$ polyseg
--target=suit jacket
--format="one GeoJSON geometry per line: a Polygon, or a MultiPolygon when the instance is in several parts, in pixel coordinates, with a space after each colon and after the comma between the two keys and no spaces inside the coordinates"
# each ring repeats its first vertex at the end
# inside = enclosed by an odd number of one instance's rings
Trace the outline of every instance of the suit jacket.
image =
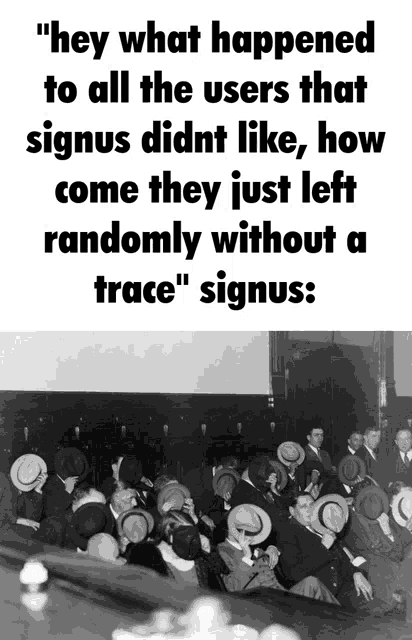
{"type": "Polygon", "coordinates": [[[213,479],[213,466],[205,466],[191,470],[182,478],[182,484],[188,487],[189,489],[197,511],[202,513],[202,515],[207,514],[211,508],[214,501],[214,492],[212,483],[213,479]]]}
{"type": "MultiPolygon", "coordinates": [[[[128,563],[149,568],[161,575],[173,579],[173,573],[163,558],[160,551],[154,543],[146,542],[135,544],[130,544],[125,553],[128,563]]],[[[198,580],[199,586],[203,588],[218,591],[226,591],[223,581],[220,575],[220,566],[215,567],[213,563],[213,559],[206,554],[202,554],[195,561],[196,572],[198,580]]],[[[223,561],[219,558],[220,563],[223,561]]]]}
{"type": "Polygon", "coordinates": [[[391,482],[402,481],[408,486],[412,486],[412,460],[410,463],[409,468],[402,459],[399,449],[396,446],[396,450],[392,452],[384,464],[380,465],[379,475],[382,481],[382,487],[386,489],[391,482]]]}
{"type": "Polygon", "coordinates": [[[44,511],[46,517],[59,517],[64,516],[66,512],[70,509],[72,502],[72,494],[68,494],[65,489],[65,485],[64,484],[57,475],[51,475],[48,479],[43,489],[44,501],[44,511]]]}
{"type": "Polygon", "coordinates": [[[323,468],[326,472],[330,472],[332,469],[332,463],[331,458],[328,452],[322,449],[318,450],[319,458],[315,453],[308,443],[305,448],[305,462],[316,461],[322,464],[323,468]]]}
{"type": "Polygon", "coordinates": [[[374,460],[365,446],[364,445],[358,450],[357,455],[364,460],[366,468],[366,474],[372,477],[379,485],[384,485],[385,481],[385,471],[383,468],[383,466],[378,459],[376,452],[375,453],[376,460],[374,460]]]}
{"type": "Polygon", "coordinates": [[[277,546],[281,553],[277,569],[289,588],[303,579],[310,576],[315,577],[322,581],[329,590],[339,599],[339,593],[347,583],[353,582],[353,576],[359,569],[354,568],[343,550],[339,540],[328,550],[322,545],[321,538],[307,529],[292,517],[278,534],[277,546]]]}

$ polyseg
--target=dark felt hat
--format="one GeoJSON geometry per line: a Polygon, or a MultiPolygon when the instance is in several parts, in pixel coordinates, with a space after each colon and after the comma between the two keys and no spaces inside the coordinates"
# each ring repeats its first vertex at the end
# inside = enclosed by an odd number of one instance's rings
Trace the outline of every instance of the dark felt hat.
{"type": "Polygon", "coordinates": [[[383,513],[389,513],[389,499],[387,495],[380,487],[374,486],[367,486],[359,491],[359,492],[355,499],[355,509],[356,511],[370,520],[376,520],[383,513]]]}
{"type": "Polygon", "coordinates": [[[172,504],[171,509],[180,511],[184,504],[185,500],[190,498],[191,496],[189,489],[185,486],[178,483],[170,483],[162,488],[158,495],[157,502],[157,506],[159,513],[163,516],[165,513],[163,506],[168,503],[172,504]]]}
{"type": "Polygon", "coordinates": [[[64,480],[70,477],[78,476],[78,482],[84,479],[87,475],[89,471],[89,467],[87,459],[83,452],[74,447],[68,447],[62,449],[56,454],[54,464],[55,462],[55,472],[64,480]]]}
{"type": "Polygon", "coordinates": [[[359,481],[364,479],[366,474],[366,466],[364,461],[358,456],[349,454],[344,457],[339,463],[338,472],[339,480],[345,485],[352,486],[358,483],[359,481]]]}
{"type": "Polygon", "coordinates": [[[129,486],[135,486],[139,483],[141,479],[143,474],[143,470],[141,461],[134,456],[126,455],[122,460],[119,469],[119,480],[123,482],[129,486]]]}
{"type": "Polygon", "coordinates": [[[113,516],[109,508],[105,505],[98,503],[88,503],[78,508],[74,514],[69,529],[69,536],[72,542],[79,548],[83,550],[87,549],[88,540],[97,533],[112,533],[115,523],[113,516]]]}
{"type": "Polygon", "coordinates": [[[254,458],[248,468],[249,478],[256,487],[261,490],[267,490],[269,487],[267,480],[272,473],[276,473],[278,478],[277,485],[278,490],[281,491],[285,488],[288,478],[286,469],[279,461],[271,459],[269,456],[259,456],[254,458]]]}
{"type": "Polygon", "coordinates": [[[212,483],[215,494],[221,495],[221,498],[227,492],[232,493],[234,488],[236,487],[240,480],[240,476],[235,470],[227,468],[217,470],[213,478],[212,483]]]}
{"type": "Polygon", "coordinates": [[[147,511],[142,509],[134,508],[121,514],[117,521],[117,529],[120,536],[124,536],[133,543],[137,543],[142,541],[150,534],[154,527],[154,520],[152,515],[147,511]]]}

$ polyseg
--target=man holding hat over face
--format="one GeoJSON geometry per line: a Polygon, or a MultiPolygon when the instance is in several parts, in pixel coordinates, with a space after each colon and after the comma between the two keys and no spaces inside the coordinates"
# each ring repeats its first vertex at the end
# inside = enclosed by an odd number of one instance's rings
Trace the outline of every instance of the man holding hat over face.
{"type": "Polygon", "coordinates": [[[284,465],[287,470],[288,476],[288,483],[283,493],[286,496],[291,496],[291,494],[302,491],[306,488],[305,481],[305,472],[302,464],[305,458],[305,454],[303,448],[298,443],[287,441],[280,445],[277,450],[277,455],[280,462],[284,465]]]}
{"type": "Polygon", "coordinates": [[[47,466],[43,459],[33,454],[27,454],[19,457],[13,464],[10,471],[10,481],[5,474],[0,474],[0,536],[13,538],[13,532],[17,533],[17,539],[21,536],[25,538],[30,537],[39,529],[43,514],[43,487],[47,479],[47,466]]]}
{"type": "Polygon", "coordinates": [[[371,483],[363,483],[356,488],[349,531],[344,540],[355,550],[368,560],[368,576],[382,611],[390,611],[398,607],[400,586],[399,579],[400,575],[403,570],[402,564],[412,545],[412,536],[400,523],[398,507],[402,500],[402,492],[396,496],[393,502],[393,508],[394,520],[390,516],[390,508],[388,496],[381,488],[371,483]]]}
{"type": "Polygon", "coordinates": [[[287,484],[287,472],[285,467],[280,462],[269,457],[261,455],[254,458],[245,472],[243,473],[242,478],[234,490],[231,499],[231,506],[233,508],[242,504],[252,504],[257,506],[267,512],[270,517],[272,526],[272,532],[266,544],[276,544],[276,533],[288,516],[287,506],[282,494],[287,484]]]}
{"type": "MultiPolygon", "coordinates": [[[[231,573],[222,577],[228,591],[240,591],[254,588],[267,587],[283,591],[285,590],[276,577],[274,570],[279,560],[279,553],[276,547],[270,546],[263,552],[257,549],[253,553],[250,547],[260,545],[269,537],[271,530],[271,522],[267,513],[262,509],[254,505],[244,504],[232,509],[228,518],[228,534],[226,540],[218,545],[219,553],[231,573]]],[[[292,587],[291,592],[311,598],[337,603],[336,599],[329,592],[316,578],[308,577],[292,587]]]]}
{"type": "Polygon", "coordinates": [[[286,584],[292,586],[307,576],[316,576],[338,600],[342,606],[361,605],[361,599],[355,600],[356,595],[362,595],[365,601],[372,600],[372,588],[362,572],[363,559],[353,558],[352,553],[344,551],[340,542],[336,540],[336,534],[340,532],[347,522],[348,509],[345,499],[338,495],[326,496],[315,503],[312,497],[306,493],[300,493],[291,501],[290,512],[291,517],[287,526],[279,533],[277,546],[281,553],[278,566],[279,571],[286,584]]]}
{"type": "Polygon", "coordinates": [[[49,478],[44,488],[45,502],[45,513],[46,517],[64,517],[71,506],[72,502],[72,494],[76,484],[85,478],[89,470],[87,459],[79,449],[73,447],[63,448],[56,453],[54,464],[56,473],[49,478]]]}

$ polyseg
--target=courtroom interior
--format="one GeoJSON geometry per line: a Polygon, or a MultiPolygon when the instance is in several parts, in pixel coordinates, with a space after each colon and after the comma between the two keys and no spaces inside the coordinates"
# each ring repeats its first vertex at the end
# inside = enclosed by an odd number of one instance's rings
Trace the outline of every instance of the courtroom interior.
{"type": "Polygon", "coordinates": [[[154,636],[163,638],[212,637],[219,631],[222,638],[391,638],[407,637],[412,619],[412,332],[276,331],[234,332],[66,332],[0,333],[0,608],[8,638],[37,637],[132,639],[154,636]]]}

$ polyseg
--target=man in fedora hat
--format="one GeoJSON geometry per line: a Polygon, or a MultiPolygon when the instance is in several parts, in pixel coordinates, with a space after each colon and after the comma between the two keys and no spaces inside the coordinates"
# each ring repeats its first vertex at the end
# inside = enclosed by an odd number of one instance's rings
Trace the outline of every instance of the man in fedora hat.
{"type": "Polygon", "coordinates": [[[87,460],[84,454],[78,449],[73,447],[63,448],[57,452],[54,462],[55,470],[55,474],[50,476],[44,488],[45,502],[45,517],[63,518],[70,509],[72,502],[72,495],[76,484],[85,478],[89,469],[87,460]]]}
{"type": "Polygon", "coordinates": [[[304,467],[302,465],[305,458],[305,454],[303,448],[297,443],[288,441],[282,443],[277,450],[277,455],[280,462],[286,467],[288,475],[288,482],[283,494],[289,497],[294,493],[302,491],[306,488],[304,467]]]}
{"type": "Polygon", "coordinates": [[[40,522],[43,516],[43,487],[47,479],[47,468],[43,459],[33,454],[27,454],[18,457],[11,467],[9,477],[0,472],[0,539],[7,540],[23,540],[27,538],[31,538],[40,527],[40,522]]]}
{"type": "Polygon", "coordinates": [[[292,501],[289,509],[291,517],[287,525],[279,532],[277,546],[280,551],[278,570],[286,584],[290,587],[309,576],[315,576],[324,584],[343,606],[362,605],[361,601],[356,599],[356,594],[361,595],[368,601],[372,599],[372,590],[371,586],[359,568],[352,565],[350,559],[336,539],[336,534],[329,530],[321,533],[312,527],[312,514],[314,503],[313,497],[306,493],[300,493],[292,501]]]}
{"type": "MultiPolygon", "coordinates": [[[[245,504],[237,507],[230,512],[228,520],[228,534],[226,540],[218,546],[219,552],[230,572],[228,575],[223,576],[223,580],[228,591],[240,591],[254,588],[265,587],[283,591],[285,590],[277,578],[274,571],[279,559],[279,553],[276,547],[272,546],[267,547],[265,553],[258,549],[253,553],[251,547],[262,544],[269,536],[271,529],[271,522],[268,514],[258,506],[245,504]]],[[[338,603],[330,592],[315,577],[307,577],[290,589],[292,593],[329,602],[338,603]]]]}
{"type": "Polygon", "coordinates": [[[213,486],[213,479],[215,475],[219,470],[226,469],[236,470],[239,466],[239,460],[233,456],[225,456],[217,460],[216,465],[206,465],[192,469],[184,475],[182,482],[190,491],[191,496],[194,501],[196,510],[209,526],[214,526],[208,515],[214,503],[215,493],[213,486]]]}
{"type": "Polygon", "coordinates": [[[242,478],[234,490],[231,499],[231,504],[232,508],[242,504],[253,504],[261,508],[269,514],[272,525],[272,532],[266,544],[276,544],[276,534],[283,521],[287,520],[288,514],[287,507],[284,499],[282,493],[287,484],[287,472],[285,467],[277,460],[272,459],[268,456],[257,456],[251,462],[247,470],[243,473],[242,478]]]}
{"type": "Polygon", "coordinates": [[[390,505],[388,495],[379,487],[366,481],[354,488],[355,497],[352,507],[352,515],[348,532],[345,537],[345,541],[355,550],[368,560],[368,577],[373,587],[377,602],[377,608],[383,611],[391,611],[398,608],[400,601],[399,594],[401,587],[399,579],[403,571],[403,563],[412,546],[412,535],[400,525],[398,506],[401,498],[393,501],[394,511],[397,518],[391,519],[390,514],[390,505]]]}

